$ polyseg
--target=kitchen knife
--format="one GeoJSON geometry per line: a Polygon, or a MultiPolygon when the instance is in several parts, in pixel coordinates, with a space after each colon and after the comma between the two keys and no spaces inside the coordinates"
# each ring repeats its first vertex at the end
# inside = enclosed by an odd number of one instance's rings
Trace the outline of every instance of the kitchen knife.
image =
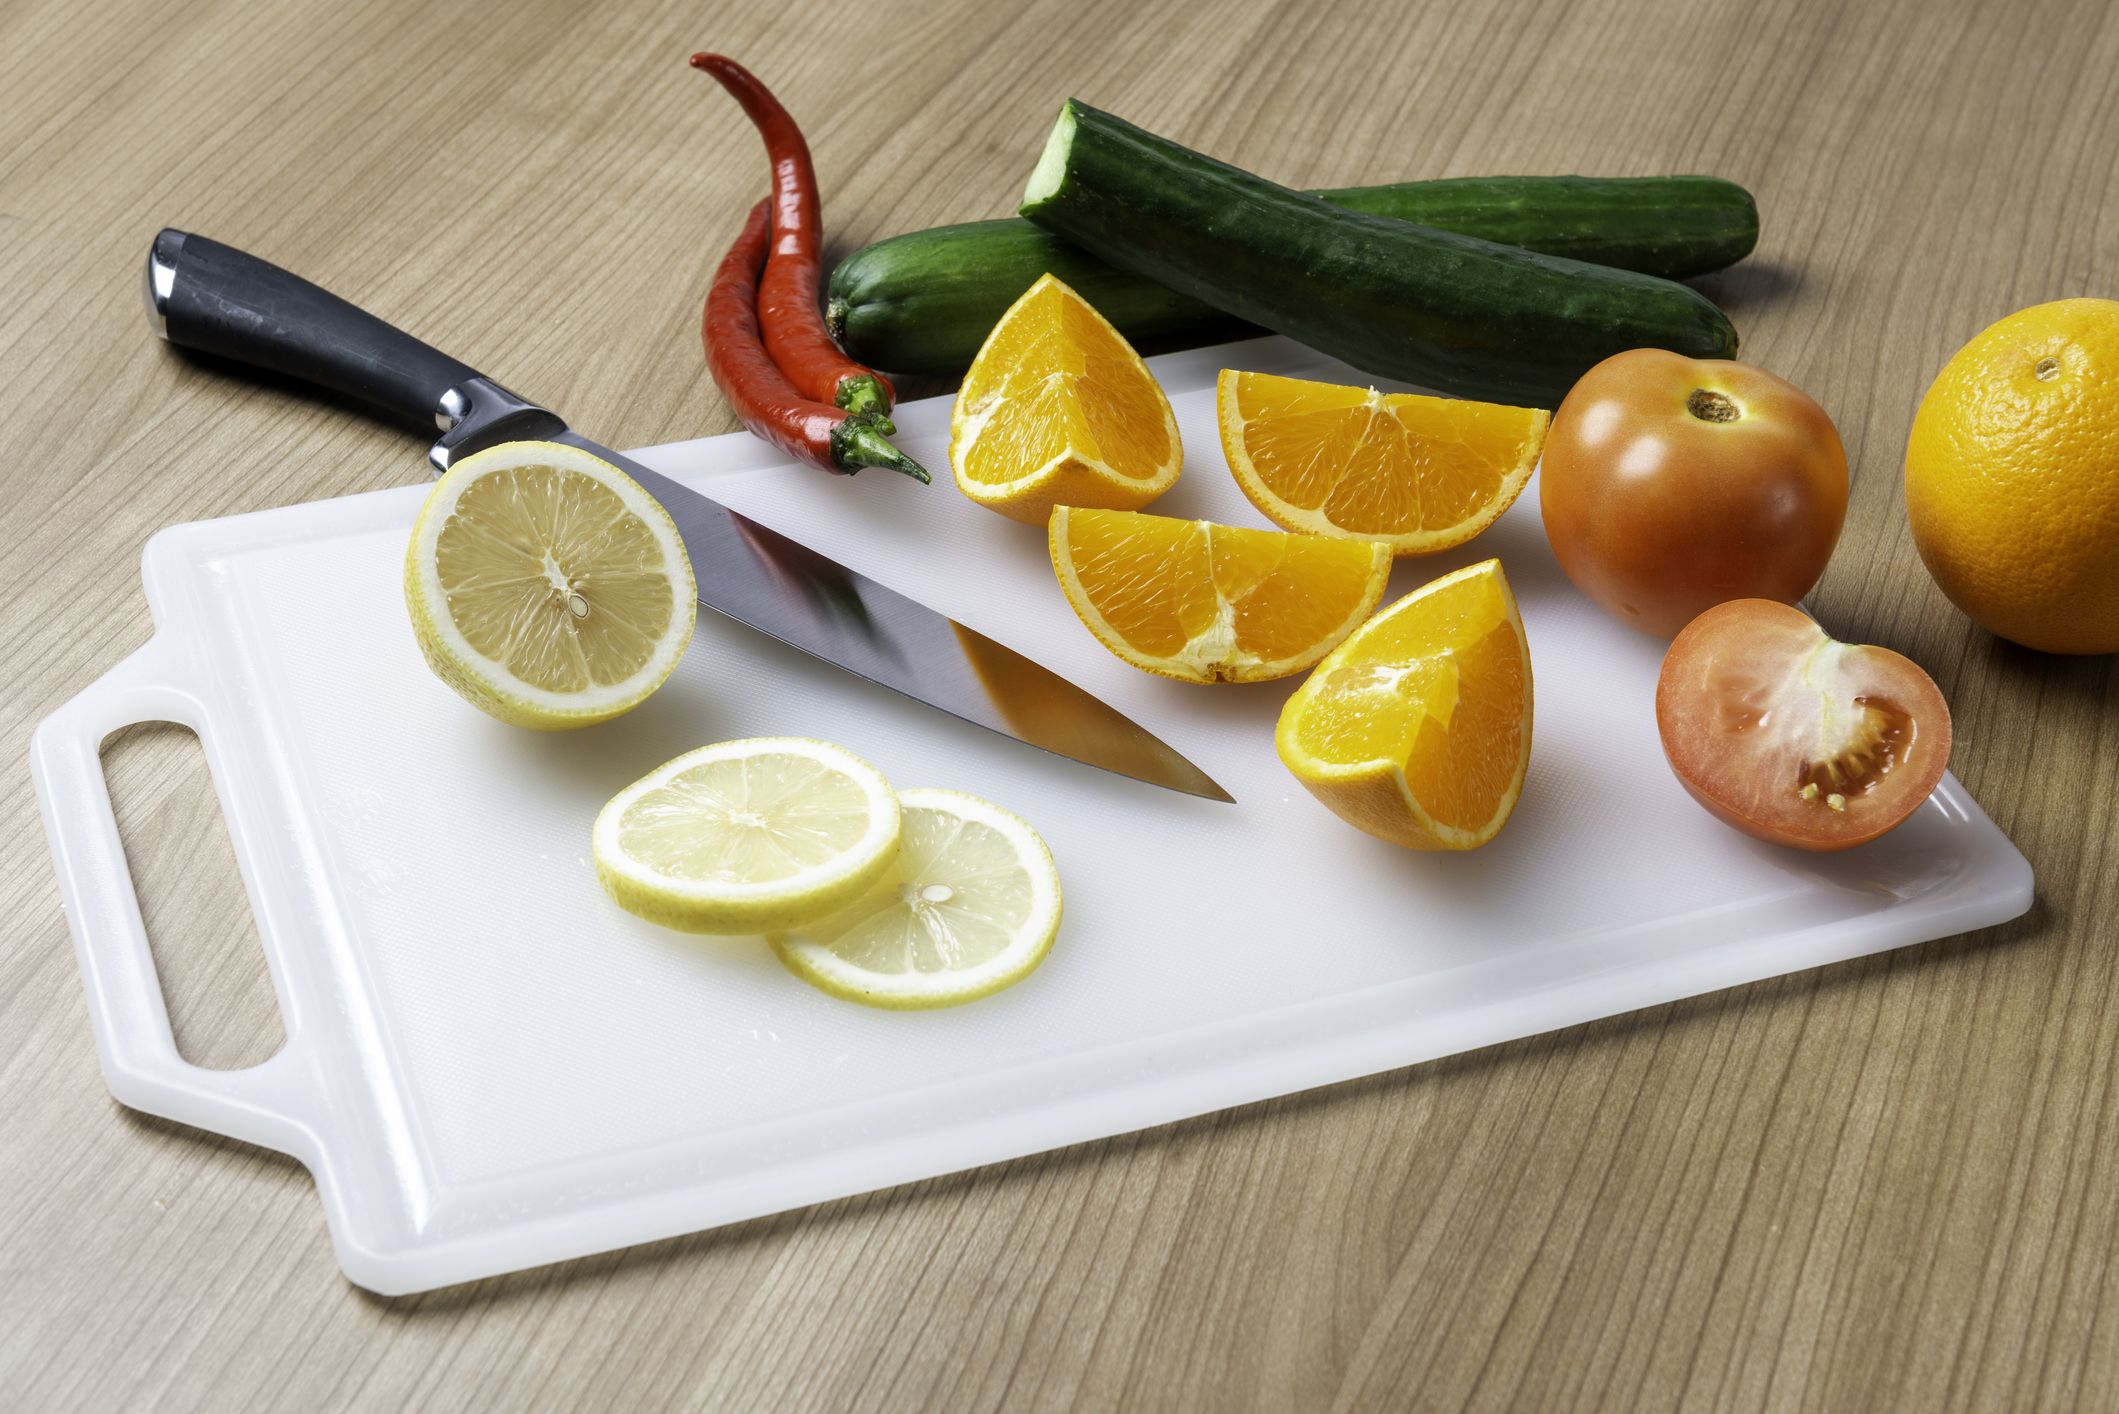
{"type": "Polygon", "coordinates": [[[573,431],[558,416],[507,391],[467,366],[330,293],[263,260],[197,235],[165,228],[151,245],[146,270],[146,301],[158,333],[174,344],[298,379],[349,396],[420,432],[441,431],[428,456],[437,473],[473,451],[511,440],[567,442],[623,468],[667,509],[680,531],[694,571],[700,603],[838,666],[977,725],[1124,776],[1217,801],[1234,799],[1181,754],[1106,704],[1030,659],[573,431]]]}

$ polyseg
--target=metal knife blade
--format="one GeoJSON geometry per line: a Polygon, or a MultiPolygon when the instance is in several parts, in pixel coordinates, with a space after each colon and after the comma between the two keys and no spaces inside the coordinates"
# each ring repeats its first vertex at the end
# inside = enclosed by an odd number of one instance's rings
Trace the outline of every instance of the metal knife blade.
{"type": "Polygon", "coordinates": [[[1117,774],[1204,798],[1233,803],[1233,797],[1190,761],[1145,729],[1079,686],[993,640],[632,460],[569,430],[553,438],[613,462],[633,477],[670,512],[691,557],[700,604],[888,688],[982,727],[1117,774]]]}
{"type": "Polygon", "coordinates": [[[323,289],[255,256],[192,234],[164,229],[151,245],[145,273],[145,299],[154,328],[172,343],[293,377],[354,397],[409,425],[442,430],[428,457],[438,471],[469,452],[515,439],[561,440],[619,465],[668,509],[687,547],[703,605],[904,695],[1006,736],[1150,784],[1228,803],[1234,798],[1174,749],[1093,695],[1022,655],[567,428],[555,414],[514,395],[469,367],[323,289]]]}

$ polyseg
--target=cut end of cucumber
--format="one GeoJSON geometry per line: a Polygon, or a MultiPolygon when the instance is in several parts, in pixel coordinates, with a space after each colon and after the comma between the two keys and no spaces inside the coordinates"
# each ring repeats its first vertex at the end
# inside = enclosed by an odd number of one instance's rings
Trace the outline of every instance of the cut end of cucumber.
{"type": "Polygon", "coordinates": [[[1074,103],[1070,99],[1063,107],[1025,189],[1021,209],[1026,212],[1056,194],[1063,179],[1076,127],[1074,103]]]}

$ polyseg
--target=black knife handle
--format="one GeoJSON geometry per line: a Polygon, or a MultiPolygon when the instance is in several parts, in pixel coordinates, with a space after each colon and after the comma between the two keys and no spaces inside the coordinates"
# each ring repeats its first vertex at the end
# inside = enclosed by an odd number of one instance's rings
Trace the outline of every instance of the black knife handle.
{"type": "Polygon", "coordinates": [[[316,384],[368,404],[395,420],[430,434],[448,425],[443,395],[478,375],[473,369],[325,290],[266,261],[198,235],[165,229],[156,236],[148,259],[146,292],[150,316],[169,342],[316,384]]]}

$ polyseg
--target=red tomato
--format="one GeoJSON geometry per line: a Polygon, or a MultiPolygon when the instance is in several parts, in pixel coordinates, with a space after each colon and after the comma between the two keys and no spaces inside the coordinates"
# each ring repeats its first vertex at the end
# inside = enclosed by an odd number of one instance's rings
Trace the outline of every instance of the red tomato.
{"type": "Polygon", "coordinates": [[[1952,738],[1950,715],[1941,691],[1918,665],[1888,648],[1835,642],[1802,611],[1774,600],[1750,599],[1726,602],[1702,614],[1679,633],[1666,654],[1656,689],[1656,716],[1664,750],[1679,781],[1710,813],[1757,838],[1810,850],[1839,850],[1872,840],[1900,824],[1927,800],[1947,767],[1952,738]]]}
{"type": "Polygon", "coordinates": [[[1691,359],[1657,348],[1615,354],[1593,367],[1572,387],[1554,416],[1543,452],[1539,494],[1548,538],[1563,569],[1582,591],[1621,621],[1666,639],[1711,605],[1737,598],[1762,597],[1793,603],[1815,586],[1840,535],[1848,496],[1847,462],[1839,436],[1824,409],[1794,386],[1757,367],[1733,361],[1691,359]]]}

